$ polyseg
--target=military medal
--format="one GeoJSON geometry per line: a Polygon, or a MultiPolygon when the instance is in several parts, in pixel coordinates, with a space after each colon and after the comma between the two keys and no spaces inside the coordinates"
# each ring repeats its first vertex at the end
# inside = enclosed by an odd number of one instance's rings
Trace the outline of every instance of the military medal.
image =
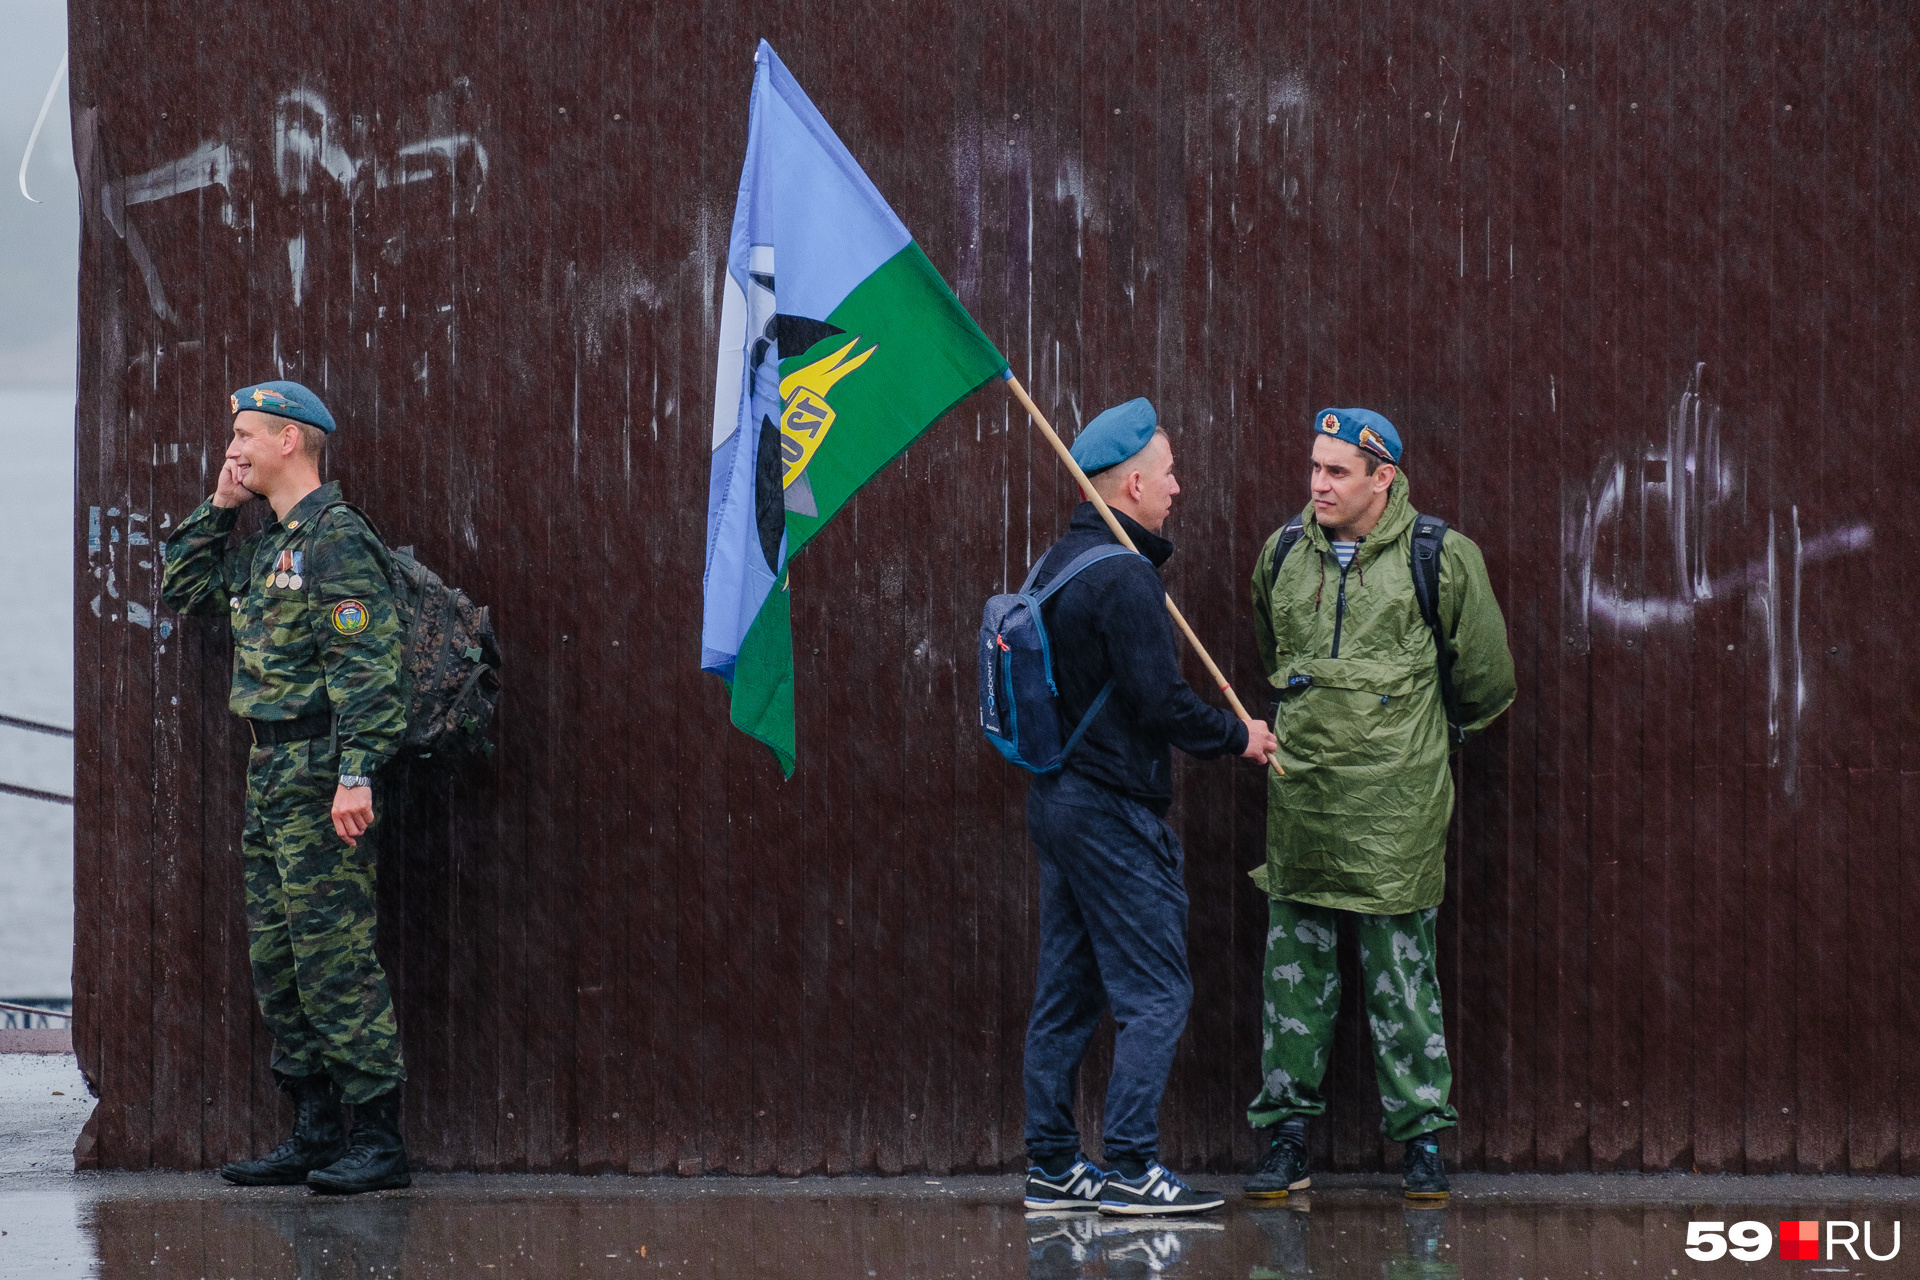
{"type": "Polygon", "coordinates": [[[303,578],[300,574],[296,573],[289,576],[287,584],[289,588],[297,590],[303,588],[303,578]]]}
{"type": "Polygon", "coordinates": [[[298,589],[302,584],[301,576],[303,553],[289,549],[280,551],[269,582],[272,586],[279,589],[298,589]]]}

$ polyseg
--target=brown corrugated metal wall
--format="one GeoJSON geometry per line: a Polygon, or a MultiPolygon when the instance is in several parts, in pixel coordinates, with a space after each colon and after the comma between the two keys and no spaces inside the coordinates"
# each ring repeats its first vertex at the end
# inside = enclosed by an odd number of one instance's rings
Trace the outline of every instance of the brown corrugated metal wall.
{"type": "MultiPolygon", "coordinates": [[[[495,608],[508,664],[496,759],[447,786],[418,785],[382,832],[382,945],[401,1000],[415,1159],[434,1168],[769,1172],[1007,1168],[1020,1160],[1020,1051],[1035,942],[1022,780],[978,741],[970,653],[979,609],[1064,527],[1071,487],[996,387],[961,405],[874,483],[795,566],[800,772],[784,784],[767,753],[727,727],[721,685],[695,672],[718,276],[742,151],[753,39],[770,37],[989,334],[1063,426],[1143,392],[1173,426],[1183,485],[1169,585],[1243,691],[1259,692],[1244,583],[1262,537],[1303,503],[1306,416],[1324,403],[1373,405],[1404,428],[1416,501],[1480,542],[1508,617],[1522,688],[1512,712],[1465,756],[1442,941],[1465,1165],[1486,1169],[1920,1170],[1917,1028],[1920,809],[1912,439],[1920,127],[1912,14],[1898,7],[1579,4],[533,5],[75,4],[72,100],[84,206],[77,513],[78,1047],[102,1097],[83,1154],[104,1167],[200,1167],[271,1144],[283,1122],[248,984],[237,865],[243,739],[226,713],[224,629],[161,608],[154,546],[214,485],[230,387],[282,374],[320,387],[343,422],[330,467],[385,531],[495,608]]],[[[1165,1155],[1177,1167],[1242,1167],[1255,1152],[1240,1111],[1257,1087],[1261,779],[1243,761],[1183,768],[1175,817],[1188,845],[1196,1006],[1164,1111],[1165,1155]]],[[[1319,1154],[1344,1168],[1382,1161],[1364,1027],[1347,1010],[1319,1154]]]]}

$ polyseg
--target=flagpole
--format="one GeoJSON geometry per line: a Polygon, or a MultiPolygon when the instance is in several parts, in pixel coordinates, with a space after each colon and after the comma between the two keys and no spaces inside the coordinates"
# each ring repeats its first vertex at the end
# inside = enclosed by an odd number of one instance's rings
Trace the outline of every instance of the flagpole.
{"type": "MultiPolygon", "coordinates": [[[[1093,504],[1118,541],[1129,550],[1138,554],[1137,548],[1101,495],[1096,490],[1067,447],[1009,367],[1001,375],[1014,396],[1067,467],[1082,491],[1093,504]]],[[[1240,719],[1251,724],[1252,718],[1219,668],[1169,595],[1163,595],[1163,600],[1170,615],[1240,719]]],[[[1284,773],[1275,754],[1266,758],[1277,773],[1284,773]]]]}

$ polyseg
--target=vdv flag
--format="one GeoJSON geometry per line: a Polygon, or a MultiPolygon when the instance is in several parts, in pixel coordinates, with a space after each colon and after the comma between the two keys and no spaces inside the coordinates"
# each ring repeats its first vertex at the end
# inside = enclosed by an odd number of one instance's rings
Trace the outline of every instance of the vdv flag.
{"type": "Polygon", "coordinates": [[[794,694],[787,570],[790,561],[861,486],[953,405],[1007,367],[767,42],[757,49],[747,149],[732,228],[721,313],[704,587],[702,666],[730,682],[732,723],[771,747],[789,777],[795,762],[794,694]]]}

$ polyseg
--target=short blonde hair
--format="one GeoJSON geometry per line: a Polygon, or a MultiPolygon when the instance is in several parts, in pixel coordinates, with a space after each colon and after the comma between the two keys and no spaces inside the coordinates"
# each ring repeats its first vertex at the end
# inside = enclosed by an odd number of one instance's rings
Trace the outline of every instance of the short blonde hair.
{"type": "Polygon", "coordinates": [[[276,436],[290,426],[299,428],[302,454],[317,463],[322,457],[328,433],[316,427],[284,416],[262,413],[271,423],[271,430],[276,436]]]}
{"type": "Polygon", "coordinates": [[[296,423],[300,428],[303,451],[308,458],[316,463],[321,460],[327,440],[327,433],[317,427],[303,423],[296,423]]]}

